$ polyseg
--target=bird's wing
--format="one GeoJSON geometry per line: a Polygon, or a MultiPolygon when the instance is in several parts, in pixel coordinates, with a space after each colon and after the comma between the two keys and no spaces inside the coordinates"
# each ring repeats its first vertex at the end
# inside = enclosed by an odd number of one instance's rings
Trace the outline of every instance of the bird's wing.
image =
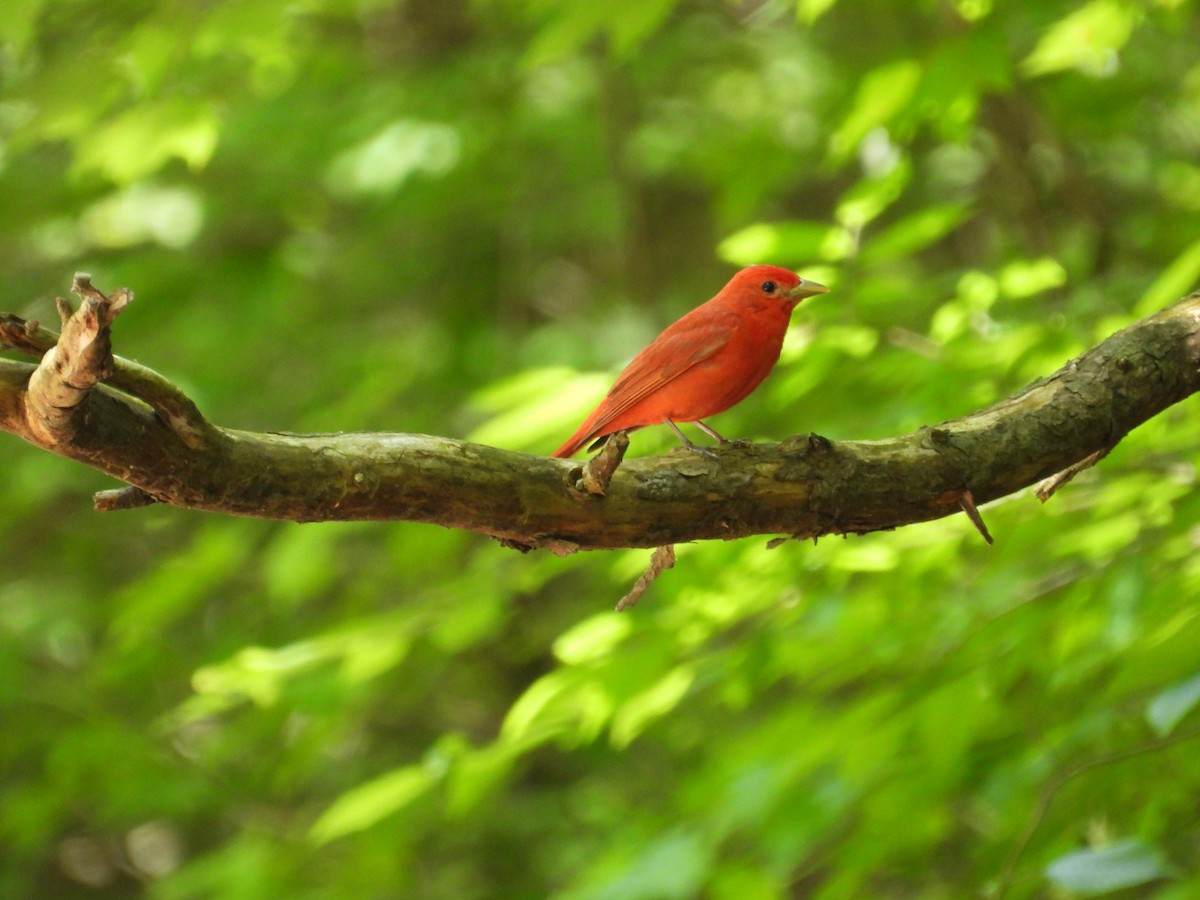
{"type": "Polygon", "coordinates": [[[633,359],[619,377],[598,409],[599,415],[588,430],[591,438],[602,433],[605,427],[645,398],[712,356],[729,342],[737,321],[736,315],[729,313],[717,315],[710,309],[704,317],[685,316],[672,325],[633,359]]]}

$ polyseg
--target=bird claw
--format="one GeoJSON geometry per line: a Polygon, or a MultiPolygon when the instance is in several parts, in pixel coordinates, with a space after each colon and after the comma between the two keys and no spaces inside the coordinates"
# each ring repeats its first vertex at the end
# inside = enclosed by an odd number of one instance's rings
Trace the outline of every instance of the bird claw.
{"type": "Polygon", "coordinates": [[[717,452],[712,449],[689,443],[690,444],[684,445],[686,450],[702,455],[714,460],[719,460],[719,456],[717,452]]]}
{"type": "Polygon", "coordinates": [[[721,446],[737,449],[746,449],[752,446],[753,442],[748,439],[737,439],[727,440],[729,439],[721,441],[721,446]]]}

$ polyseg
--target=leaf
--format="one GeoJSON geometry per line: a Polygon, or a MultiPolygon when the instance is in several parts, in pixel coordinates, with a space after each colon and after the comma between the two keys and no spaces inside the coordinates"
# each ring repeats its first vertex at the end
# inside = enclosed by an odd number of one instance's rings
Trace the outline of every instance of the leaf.
{"type": "Polygon", "coordinates": [[[829,562],[830,567],[846,571],[859,572],[881,572],[893,570],[901,561],[900,555],[892,545],[881,540],[848,543],[840,546],[838,551],[829,562]]]}
{"type": "Polygon", "coordinates": [[[878,216],[900,197],[912,179],[913,169],[910,160],[902,159],[884,174],[863,179],[842,194],[836,212],[837,219],[848,228],[860,229],[878,216]]]}
{"type": "Polygon", "coordinates": [[[766,261],[799,264],[819,258],[830,259],[846,256],[834,246],[843,230],[827,223],[810,221],[792,221],[777,223],[757,223],[746,227],[730,235],[720,242],[717,251],[720,258],[737,265],[750,265],[766,261]]]}
{"type": "Polygon", "coordinates": [[[1000,289],[1007,296],[1013,298],[1022,298],[1034,295],[1064,284],[1067,277],[1066,270],[1058,261],[1050,257],[1044,257],[1034,260],[1016,260],[1004,267],[999,276],[1000,289]]]}
{"type": "Polygon", "coordinates": [[[622,704],[613,717],[611,735],[613,744],[618,747],[627,746],[654,720],[666,714],[676,707],[686,694],[695,678],[695,671],[691,666],[683,665],[674,669],[651,687],[622,704]]]}
{"type": "Polygon", "coordinates": [[[632,629],[632,617],[612,612],[604,612],[585,619],[558,637],[553,644],[553,650],[558,659],[568,665],[578,665],[605,657],[628,636],[632,629]]]}
{"type": "Polygon", "coordinates": [[[529,371],[499,382],[478,393],[472,398],[475,406],[494,415],[481,424],[468,435],[468,440],[489,445],[514,448],[541,447],[544,452],[562,440],[613,383],[610,372],[575,374],[563,367],[549,367],[529,371]]]}
{"type": "Polygon", "coordinates": [[[567,4],[538,1],[532,5],[552,12],[552,16],[537,35],[525,56],[524,63],[531,68],[556,62],[575,52],[599,34],[607,35],[612,53],[618,57],[627,57],[660,28],[675,7],[677,0],[651,0],[630,4],[614,4],[604,0],[579,0],[567,4]]]}
{"type": "Polygon", "coordinates": [[[0,16],[0,47],[8,43],[18,52],[23,51],[35,32],[39,15],[45,0],[6,0],[4,14],[0,16]]]}
{"type": "Polygon", "coordinates": [[[678,829],[664,835],[652,843],[636,858],[619,879],[604,885],[600,885],[580,895],[595,898],[630,900],[651,900],[668,900],[698,896],[712,854],[698,833],[678,829]]]}
{"type": "Polygon", "coordinates": [[[557,737],[571,743],[584,743],[594,739],[612,713],[612,700],[590,674],[578,669],[561,669],[549,673],[536,681],[513,703],[501,727],[501,740],[506,743],[536,743],[557,737]]]}
{"type": "Polygon", "coordinates": [[[1200,241],[1195,241],[1172,261],[1151,284],[1139,300],[1135,310],[1136,315],[1143,316],[1157,311],[1195,289],[1200,278],[1200,241]]]}
{"type": "Polygon", "coordinates": [[[420,764],[400,768],[346,792],[336,799],[317,820],[310,829],[309,836],[316,844],[322,844],[342,836],[366,829],[388,816],[398,812],[422,795],[433,783],[433,776],[427,768],[420,764]]]}
{"type": "Polygon", "coordinates": [[[93,130],[77,143],[73,169],[76,174],[96,172],[118,183],[131,182],[153,174],[172,159],[180,159],[195,171],[204,168],[214,151],[218,140],[218,124],[215,112],[209,103],[175,99],[134,107],[93,130]]]}
{"type": "Polygon", "coordinates": [[[282,526],[275,533],[271,542],[262,552],[262,566],[267,594],[272,600],[288,605],[294,605],[327,589],[337,575],[337,568],[333,563],[339,532],[347,529],[314,529],[297,526],[282,526]]]}
{"type": "Polygon", "coordinates": [[[1144,884],[1151,881],[1174,876],[1177,872],[1167,861],[1161,851],[1136,839],[1127,839],[1102,848],[1080,850],[1058,858],[1046,867],[1046,876],[1061,887],[1086,895],[1096,895],[1144,884]]]}
{"type": "Polygon", "coordinates": [[[895,223],[881,234],[866,242],[862,256],[865,261],[877,263],[909,255],[927,247],[949,234],[968,216],[969,208],[960,202],[926,207],[895,223]]]}
{"type": "Polygon", "coordinates": [[[1116,67],[1116,53],[1128,40],[1141,13],[1132,5],[1118,0],[1094,0],[1054,23],[1044,32],[1036,47],[1021,64],[1026,75],[1036,76],[1073,68],[1094,76],[1112,74],[1116,67]]]}
{"type": "Polygon", "coordinates": [[[1148,720],[1160,737],[1164,737],[1172,732],[1176,726],[1200,701],[1200,673],[1163,690],[1150,701],[1146,714],[1148,720]]]}
{"type": "Polygon", "coordinates": [[[802,22],[808,25],[812,25],[838,1],[836,0],[800,0],[797,4],[797,18],[802,22]]]}
{"type": "Polygon", "coordinates": [[[414,175],[442,176],[457,166],[460,155],[460,137],[456,129],[446,124],[408,119],[399,119],[390,123],[376,134],[339,154],[330,165],[324,181],[331,192],[344,197],[379,195],[386,196],[398,190],[414,175]]]}
{"type": "Polygon", "coordinates": [[[916,60],[904,59],[878,67],[864,77],[860,84],[854,106],[830,140],[830,156],[837,162],[844,162],[857,148],[864,137],[875,128],[887,123],[906,107],[914,95],[921,79],[922,67],[916,60]]]}

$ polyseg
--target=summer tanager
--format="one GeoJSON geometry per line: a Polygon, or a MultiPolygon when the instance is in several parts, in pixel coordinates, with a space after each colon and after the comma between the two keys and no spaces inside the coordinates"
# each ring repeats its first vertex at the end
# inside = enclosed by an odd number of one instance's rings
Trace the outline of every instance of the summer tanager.
{"type": "Polygon", "coordinates": [[[757,264],[740,270],[716,296],[678,319],[632,359],[603,400],[553,456],[566,459],[593,440],[592,450],[613,433],[664,423],[669,425],[687,448],[711,454],[693,444],[677,427],[676,422],[694,423],[721,443],[727,440],[701,420],[729,409],[754,390],[777,363],[793,307],[805,298],[828,292],[825,286],[805,280],[785,268],[757,264]]]}

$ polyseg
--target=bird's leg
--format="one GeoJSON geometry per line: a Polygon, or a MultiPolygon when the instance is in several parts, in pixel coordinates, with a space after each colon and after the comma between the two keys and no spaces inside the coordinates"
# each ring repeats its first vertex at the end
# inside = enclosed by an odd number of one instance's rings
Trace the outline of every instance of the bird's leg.
{"type": "Polygon", "coordinates": [[[691,441],[679,428],[674,421],[667,419],[666,422],[678,437],[685,448],[693,452],[713,458],[718,458],[716,453],[711,449],[698,446],[691,441]]]}
{"type": "Polygon", "coordinates": [[[736,440],[731,440],[726,438],[710,426],[699,420],[695,420],[694,424],[719,442],[720,444],[738,447],[746,447],[750,445],[751,441],[742,439],[736,440]]]}

